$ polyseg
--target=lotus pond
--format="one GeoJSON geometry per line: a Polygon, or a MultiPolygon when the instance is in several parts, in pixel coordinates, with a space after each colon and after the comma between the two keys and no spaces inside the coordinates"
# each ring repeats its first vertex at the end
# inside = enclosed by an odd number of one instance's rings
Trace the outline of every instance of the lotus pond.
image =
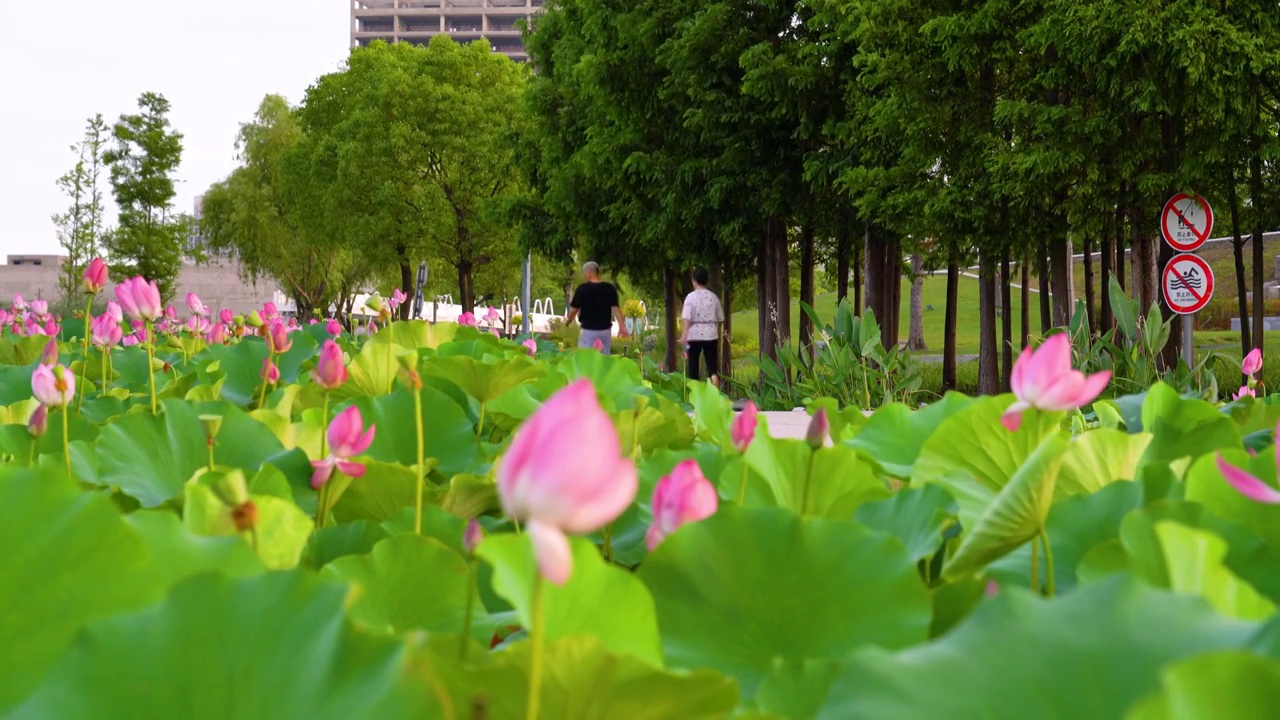
{"type": "Polygon", "coordinates": [[[241,325],[158,334],[149,320],[134,345],[99,342],[92,343],[6,334],[0,344],[0,716],[19,718],[399,719],[896,718],[1261,718],[1280,713],[1280,516],[1274,436],[1280,401],[1247,397],[1222,407],[1157,384],[1144,394],[1098,400],[1080,412],[1025,410],[1014,432],[1001,419],[1015,398],[949,395],[922,409],[889,404],[870,415],[817,398],[823,424],[813,442],[770,438],[763,415],[756,429],[711,387],[666,376],[644,378],[631,360],[513,343],[468,327],[389,323],[368,339],[353,339],[325,322],[276,335],[271,325],[237,340],[241,325]]]}

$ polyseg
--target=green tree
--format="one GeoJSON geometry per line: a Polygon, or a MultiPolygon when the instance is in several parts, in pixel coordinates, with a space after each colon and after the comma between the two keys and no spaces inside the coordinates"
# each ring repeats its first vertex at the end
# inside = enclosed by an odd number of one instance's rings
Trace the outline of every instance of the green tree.
{"type": "Polygon", "coordinates": [[[272,94],[263,100],[253,120],[242,125],[237,141],[238,158],[243,165],[208,190],[203,199],[201,230],[209,251],[234,255],[246,280],[268,279],[278,284],[294,300],[299,316],[308,318],[315,310],[325,314],[330,305],[340,303],[359,281],[367,280],[371,270],[327,230],[328,215],[322,211],[328,190],[309,169],[307,139],[286,99],[272,94]]]}
{"type": "Polygon", "coordinates": [[[461,46],[445,36],[438,36],[425,48],[406,43],[391,45],[380,43],[354,50],[343,70],[321,78],[307,93],[298,115],[309,142],[311,171],[328,187],[326,211],[333,219],[332,230],[372,264],[399,269],[401,290],[412,296],[417,262],[430,258],[442,260],[456,272],[459,302],[468,310],[475,304],[475,274],[479,268],[501,263],[517,268],[522,260],[511,229],[499,221],[499,209],[517,188],[509,136],[522,121],[520,100],[527,70],[479,42],[461,46]]]}
{"type": "Polygon", "coordinates": [[[104,239],[118,273],[139,274],[157,282],[163,298],[171,298],[190,235],[190,221],[185,215],[173,211],[172,205],[176,192],[172,175],[180,163],[182,150],[182,135],[171,129],[168,117],[171,104],[161,95],[147,91],[138,100],[139,113],[122,115],[111,131],[117,145],[103,157],[110,170],[110,179],[119,213],[118,226],[104,239]]]}
{"type": "Polygon", "coordinates": [[[88,121],[83,141],[70,147],[77,157],[76,165],[56,182],[71,203],[66,212],[54,215],[52,219],[57,228],[59,243],[67,254],[59,276],[59,291],[63,301],[79,297],[82,274],[88,262],[99,253],[103,232],[103,196],[100,184],[101,170],[103,166],[107,127],[100,113],[88,121]]]}

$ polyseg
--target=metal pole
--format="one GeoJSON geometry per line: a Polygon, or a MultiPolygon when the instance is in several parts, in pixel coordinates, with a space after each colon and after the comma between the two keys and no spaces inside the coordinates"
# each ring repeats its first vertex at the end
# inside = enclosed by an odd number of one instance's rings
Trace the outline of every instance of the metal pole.
{"type": "Polygon", "coordinates": [[[526,257],[524,264],[522,276],[522,293],[521,297],[522,317],[522,334],[526,335],[530,334],[531,322],[531,252],[526,257]]]}
{"type": "Polygon", "coordinates": [[[1193,316],[1189,314],[1182,315],[1183,351],[1184,360],[1190,368],[1194,366],[1193,316]]]}

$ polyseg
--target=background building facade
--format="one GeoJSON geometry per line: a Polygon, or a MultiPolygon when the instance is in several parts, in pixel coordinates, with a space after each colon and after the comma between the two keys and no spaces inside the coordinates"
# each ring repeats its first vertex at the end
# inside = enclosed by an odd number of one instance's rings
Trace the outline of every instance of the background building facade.
{"type": "Polygon", "coordinates": [[[351,27],[352,46],[366,45],[379,39],[389,42],[408,42],[425,45],[434,35],[446,34],[462,44],[486,37],[495,51],[522,62],[528,59],[521,37],[521,25],[532,20],[543,4],[543,0],[352,0],[351,27]]]}

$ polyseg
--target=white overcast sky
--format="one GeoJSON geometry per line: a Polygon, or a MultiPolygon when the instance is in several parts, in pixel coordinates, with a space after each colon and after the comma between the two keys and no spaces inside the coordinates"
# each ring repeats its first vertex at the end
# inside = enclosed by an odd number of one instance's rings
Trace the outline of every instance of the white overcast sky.
{"type": "Polygon", "coordinates": [[[249,120],[264,95],[277,92],[296,104],[317,76],[336,70],[349,52],[350,0],[2,0],[0,28],[0,255],[59,252],[50,216],[65,209],[66,202],[54,182],[75,163],[69,146],[81,139],[86,119],[98,112],[111,124],[124,112],[132,112],[142,91],[162,93],[172,103],[171,125],[185,136],[176,208],[190,213],[194,197],[235,167],[234,140],[240,123],[249,120]]]}

